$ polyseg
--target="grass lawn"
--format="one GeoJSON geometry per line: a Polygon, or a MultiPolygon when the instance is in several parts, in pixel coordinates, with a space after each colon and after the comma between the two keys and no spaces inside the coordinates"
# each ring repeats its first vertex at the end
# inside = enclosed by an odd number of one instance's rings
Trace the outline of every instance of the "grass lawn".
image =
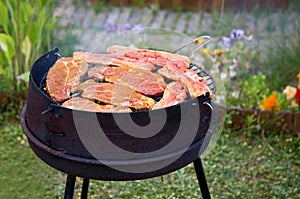
{"type": "Polygon", "coordinates": [[[21,128],[18,124],[8,124],[4,126],[0,126],[0,199],[9,198],[13,199],[44,198],[56,198],[54,197],[58,192],[58,183],[62,182],[61,174],[39,160],[30,149],[25,138],[21,128]]]}
{"type": "MultiPolygon", "coordinates": [[[[264,135],[260,132],[250,132],[246,130],[243,132],[231,132],[225,128],[216,146],[208,155],[203,158],[204,167],[212,198],[297,198],[300,194],[300,137],[295,137],[273,134],[264,135]]],[[[17,124],[8,124],[0,127],[0,199],[5,198],[62,198],[64,190],[66,176],[62,173],[51,168],[36,157],[30,149],[19,125],[17,124]]],[[[144,180],[124,182],[107,182],[91,180],[89,192],[89,198],[120,198],[124,199],[141,198],[201,198],[196,177],[192,165],[189,166],[170,174],[160,177],[144,180]]],[[[80,198],[80,190],[81,182],[78,178],[75,189],[75,198],[80,198]]]]}

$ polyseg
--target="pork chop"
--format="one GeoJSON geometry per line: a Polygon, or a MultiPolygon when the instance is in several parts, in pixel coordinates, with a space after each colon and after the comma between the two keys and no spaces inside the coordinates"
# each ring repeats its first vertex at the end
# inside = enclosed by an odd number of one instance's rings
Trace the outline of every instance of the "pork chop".
{"type": "Polygon", "coordinates": [[[88,111],[95,112],[131,112],[131,110],[127,107],[123,107],[111,105],[101,105],[94,102],[90,100],[84,98],[78,97],[73,97],[75,98],[71,98],[63,103],[61,106],[64,107],[72,109],[88,111]]]}
{"type": "Polygon", "coordinates": [[[165,67],[158,70],[158,73],[165,77],[176,81],[180,81],[185,88],[187,89],[189,94],[191,98],[195,98],[208,92],[209,92],[212,99],[213,95],[209,88],[205,79],[201,77],[195,72],[187,69],[183,71],[178,69],[172,65],[170,64],[165,67]]]}
{"type": "Polygon", "coordinates": [[[92,68],[88,72],[89,78],[93,78],[99,81],[103,81],[104,80],[116,84],[126,86],[140,93],[150,96],[154,96],[161,95],[164,91],[166,87],[166,83],[161,75],[153,73],[149,71],[134,68],[122,67],[107,67],[100,66],[92,68]]]}
{"type": "Polygon", "coordinates": [[[51,98],[58,102],[62,102],[70,98],[70,94],[77,90],[77,88],[80,83],[80,78],[87,72],[88,66],[86,59],[89,53],[83,52],[75,52],[73,57],[63,57],[57,60],[55,64],[50,68],[46,78],[46,89],[49,94],[51,98]]]}
{"type": "Polygon", "coordinates": [[[172,106],[178,104],[184,101],[187,95],[181,83],[179,82],[173,82],[168,84],[163,95],[162,99],[160,99],[160,101],[154,105],[153,109],[157,109],[172,106]]]}
{"type": "Polygon", "coordinates": [[[88,85],[86,87],[83,82],[83,85],[80,87],[83,88],[82,97],[89,99],[96,100],[106,104],[111,104],[116,106],[129,107],[133,108],[137,110],[150,109],[154,106],[154,100],[137,92],[130,88],[122,85],[117,85],[109,83],[97,83],[87,82],[88,85]]]}

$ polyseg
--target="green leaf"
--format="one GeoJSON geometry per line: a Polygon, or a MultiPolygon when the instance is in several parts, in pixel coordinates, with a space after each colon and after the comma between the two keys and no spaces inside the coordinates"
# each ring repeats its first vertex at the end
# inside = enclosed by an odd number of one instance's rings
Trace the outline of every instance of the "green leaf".
{"type": "Polygon", "coordinates": [[[37,26],[37,24],[35,23],[31,24],[30,24],[28,28],[28,35],[30,40],[33,45],[35,45],[37,41],[37,40],[41,39],[38,34],[39,34],[37,30],[36,32],[37,26]]]}
{"type": "Polygon", "coordinates": [[[0,50],[5,53],[4,54],[7,59],[7,60],[11,60],[14,55],[15,51],[13,38],[10,36],[6,34],[0,33],[0,50]]]}
{"type": "Polygon", "coordinates": [[[29,2],[21,2],[21,7],[22,9],[20,11],[20,15],[19,19],[21,24],[18,25],[25,24],[29,24],[33,22],[34,20],[34,9],[30,4],[29,2]]]}
{"type": "Polygon", "coordinates": [[[28,36],[26,36],[23,41],[22,44],[22,53],[27,57],[29,57],[31,53],[31,48],[32,46],[28,36]]]}
{"type": "Polygon", "coordinates": [[[6,33],[7,33],[8,29],[7,24],[8,26],[8,10],[6,5],[1,1],[0,2],[0,25],[2,26],[6,33]]]}
{"type": "Polygon", "coordinates": [[[29,60],[29,59],[31,55],[32,45],[28,36],[28,34],[23,41],[22,44],[22,52],[25,56],[25,66],[27,67],[29,60]]]}
{"type": "Polygon", "coordinates": [[[27,83],[29,82],[29,79],[30,71],[28,71],[22,74],[17,77],[18,80],[23,81],[27,83]]]}

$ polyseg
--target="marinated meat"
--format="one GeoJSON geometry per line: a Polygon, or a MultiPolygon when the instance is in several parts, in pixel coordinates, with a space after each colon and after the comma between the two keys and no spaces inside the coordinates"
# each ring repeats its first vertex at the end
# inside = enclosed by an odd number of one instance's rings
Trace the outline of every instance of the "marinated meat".
{"type": "Polygon", "coordinates": [[[60,102],[64,101],[70,98],[70,94],[74,92],[77,88],[80,83],[80,78],[87,72],[88,66],[86,59],[89,53],[83,52],[75,52],[73,57],[62,58],[58,59],[54,65],[50,69],[47,75],[46,82],[46,89],[49,94],[55,101],[60,102]]]}
{"type": "Polygon", "coordinates": [[[157,109],[172,106],[178,104],[184,101],[187,95],[181,83],[179,82],[173,82],[169,84],[168,84],[166,88],[162,98],[159,102],[154,105],[153,109],[157,109]]]}
{"type": "Polygon", "coordinates": [[[60,102],[69,99],[70,95],[70,91],[67,87],[68,78],[69,70],[67,66],[67,65],[63,59],[60,59],[51,67],[47,75],[46,84],[46,89],[49,94],[55,101],[60,102]]]}
{"type": "Polygon", "coordinates": [[[124,55],[122,54],[91,54],[87,59],[88,64],[96,64],[108,66],[116,66],[121,67],[121,66],[125,67],[136,68],[147,70],[154,70],[155,68],[154,64],[145,62],[143,62],[129,58],[124,57],[124,55]]]}
{"type": "Polygon", "coordinates": [[[96,66],[98,67],[91,68],[88,72],[88,77],[100,81],[105,81],[113,83],[117,83],[118,80],[130,70],[130,68],[126,67],[114,67],[100,66],[96,66]]]}
{"type": "Polygon", "coordinates": [[[158,73],[168,78],[176,81],[180,81],[182,84],[188,91],[191,98],[195,98],[208,92],[210,93],[211,97],[213,97],[205,79],[201,77],[198,76],[198,74],[191,70],[185,69],[187,70],[180,70],[172,65],[168,63],[165,67],[158,70],[158,73]]]}
{"type": "Polygon", "coordinates": [[[82,91],[81,92],[87,88],[87,87],[96,85],[98,83],[94,81],[95,80],[89,79],[84,82],[79,84],[81,85],[78,86],[78,91],[82,91]]]}
{"type": "Polygon", "coordinates": [[[126,54],[124,53],[135,50],[138,50],[133,48],[117,45],[111,45],[113,46],[109,46],[106,50],[107,53],[112,54],[118,53],[119,54],[126,54]]]}
{"type": "Polygon", "coordinates": [[[75,97],[65,101],[62,105],[62,107],[64,107],[72,109],[88,111],[95,112],[131,112],[131,110],[129,108],[111,105],[100,105],[90,100],[83,98],[79,97],[75,97]]]}
{"type": "Polygon", "coordinates": [[[73,57],[61,58],[51,67],[47,75],[46,82],[46,89],[49,94],[55,101],[60,102],[68,101],[62,105],[76,109],[94,111],[98,110],[103,112],[108,111],[117,112],[118,110],[128,112],[130,107],[137,110],[152,109],[156,109],[173,105],[183,101],[188,93],[191,98],[195,98],[208,92],[212,98],[213,94],[210,90],[205,79],[201,77],[195,72],[189,69],[190,65],[190,61],[188,57],[167,52],[142,49],[137,49],[115,45],[107,47],[107,54],[91,54],[87,52],[74,52],[73,57]],[[155,105],[155,101],[147,96],[159,96],[163,95],[162,99],[155,105]],[[90,79],[81,84],[81,81],[87,72],[90,79]],[[172,80],[170,84],[166,84],[163,77],[172,80]],[[97,65],[88,70],[89,64],[97,65]],[[75,97],[78,93],[82,98],[75,97]],[[157,69],[157,73],[151,72],[157,69]],[[101,103],[94,103],[93,100],[101,103]],[[99,104],[106,104],[106,106],[99,104]]]}
{"type": "Polygon", "coordinates": [[[93,78],[102,81],[104,80],[116,84],[126,86],[140,93],[150,96],[154,96],[161,95],[164,91],[166,87],[166,83],[161,75],[152,73],[153,72],[133,68],[121,67],[105,67],[101,66],[99,67],[95,67],[88,71],[89,78],[93,78]]]}
{"type": "Polygon", "coordinates": [[[127,47],[117,45],[113,45],[113,46],[108,47],[107,52],[110,53],[117,53],[121,55],[118,59],[124,59],[126,60],[131,59],[140,62],[150,63],[156,65],[160,66],[164,66],[169,63],[173,65],[178,68],[189,68],[190,66],[190,60],[189,58],[185,56],[167,52],[142,49],[131,49],[127,47]]]}
{"type": "Polygon", "coordinates": [[[96,100],[107,104],[111,104],[116,106],[129,107],[133,108],[137,110],[147,109],[151,109],[154,105],[154,100],[137,92],[130,88],[122,85],[117,85],[109,83],[97,83],[87,82],[87,85],[82,85],[83,90],[82,97],[89,99],[96,100]]]}
{"type": "Polygon", "coordinates": [[[71,93],[72,93],[77,90],[77,88],[80,83],[80,78],[87,73],[88,67],[88,63],[87,65],[86,59],[89,54],[90,53],[84,52],[75,52],[73,53],[73,57],[72,59],[70,64],[69,62],[69,72],[67,86],[69,89],[71,93]]]}
{"type": "Polygon", "coordinates": [[[74,52],[73,55],[73,61],[79,65],[80,66],[78,71],[78,75],[81,76],[85,75],[88,69],[88,64],[86,60],[87,60],[87,57],[91,54],[88,52],[74,52]]]}

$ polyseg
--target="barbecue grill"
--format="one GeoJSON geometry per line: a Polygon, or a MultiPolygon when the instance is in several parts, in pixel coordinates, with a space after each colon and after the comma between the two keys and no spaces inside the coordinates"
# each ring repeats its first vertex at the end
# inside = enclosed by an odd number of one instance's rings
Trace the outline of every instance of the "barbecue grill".
{"type": "MultiPolygon", "coordinates": [[[[144,179],[162,175],[175,171],[193,162],[203,198],[210,198],[210,196],[201,161],[199,157],[207,147],[217,122],[214,106],[209,97],[209,93],[199,97],[187,100],[180,104],[161,109],[138,111],[130,113],[107,113],[82,111],[65,108],[50,98],[44,90],[46,76],[49,69],[59,57],[57,48],[42,56],[34,63],[30,72],[30,78],[27,103],[24,107],[21,114],[21,125],[33,152],[46,163],[55,168],[68,174],[65,192],[65,198],[72,198],[76,176],[84,178],[82,189],[82,198],[87,198],[89,179],[118,181],[144,179]],[[132,136],[125,133],[120,127],[128,122],[125,118],[129,117],[140,126],[146,126],[153,120],[161,120],[161,115],[165,115],[166,120],[162,128],[155,135],[145,138],[132,136]],[[188,133],[192,133],[192,140],[186,143],[176,142],[173,147],[160,153],[156,153],[162,148],[182,136],[189,137],[188,133]],[[106,142],[111,143],[124,151],[130,152],[134,156],[123,156],[110,149],[106,142]],[[190,127],[185,124],[184,129],[179,125],[183,122],[189,123],[194,116],[199,119],[190,127]],[[85,129],[77,125],[91,120],[96,121],[97,125],[85,125],[85,129]],[[96,154],[100,149],[105,151],[104,157],[100,157],[96,154]],[[93,148],[88,147],[86,142],[93,142],[93,148]],[[99,138],[99,125],[103,134],[99,138]],[[183,131],[183,136],[178,133],[183,131]]],[[[200,67],[191,63],[191,69],[196,71],[198,75],[204,77],[213,93],[216,93],[216,85],[213,77],[200,67]]]]}

